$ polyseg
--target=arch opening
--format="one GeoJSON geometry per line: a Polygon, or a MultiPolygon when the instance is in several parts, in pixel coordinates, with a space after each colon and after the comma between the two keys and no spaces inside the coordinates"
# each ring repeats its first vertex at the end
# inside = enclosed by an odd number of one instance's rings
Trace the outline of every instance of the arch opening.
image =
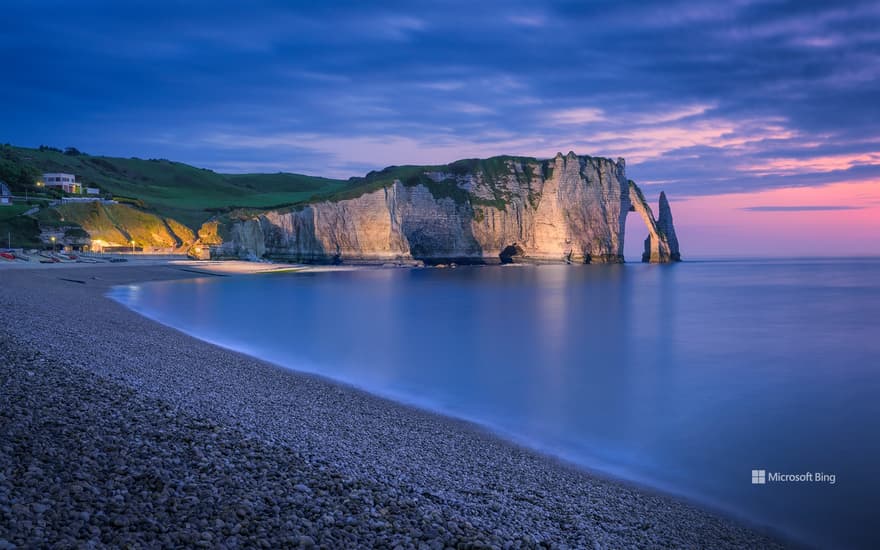
{"type": "Polygon", "coordinates": [[[648,235],[645,225],[639,214],[635,213],[635,209],[631,207],[627,213],[624,220],[624,235],[622,251],[625,263],[641,263],[644,250],[644,240],[648,235]]]}
{"type": "Polygon", "coordinates": [[[514,263],[517,258],[522,258],[524,251],[517,243],[512,243],[514,244],[509,245],[502,250],[499,255],[500,260],[502,264],[514,263]]]}

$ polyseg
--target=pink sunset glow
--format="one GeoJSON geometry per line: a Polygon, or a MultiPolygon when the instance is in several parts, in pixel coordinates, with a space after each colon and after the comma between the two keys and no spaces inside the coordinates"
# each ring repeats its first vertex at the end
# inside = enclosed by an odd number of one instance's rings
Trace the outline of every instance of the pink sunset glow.
{"type": "Polygon", "coordinates": [[[839,170],[845,170],[862,165],[880,165],[880,152],[870,152],[866,153],[830,155],[805,158],[777,158],[761,163],[738,167],[744,171],[753,172],[760,175],[772,175],[793,174],[815,172],[831,172],[839,170]]]}
{"type": "MultiPolygon", "coordinates": [[[[677,231],[687,241],[687,250],[689,258],[733,256],[807,256],[880,255],[880,179],[853,183],[838,183],[815,187],[786,188],[757,192],[694,197],[672,202],[677,231]]],[[[626,248],[630,261],[640,255],[642,235],[636,223],[629,223],[626,248]]]]}

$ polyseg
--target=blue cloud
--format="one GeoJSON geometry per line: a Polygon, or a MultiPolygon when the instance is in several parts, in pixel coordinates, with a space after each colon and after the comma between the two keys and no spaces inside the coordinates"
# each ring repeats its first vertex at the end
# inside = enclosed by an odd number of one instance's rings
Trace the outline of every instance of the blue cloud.
{"type": "Polygon", "coordinates": [[[631,177],[682,195],[712,194],[880,177],[880,137],[877,132],[880,113],[880,10],[875,2],[853,0],[833,3],[805,0],[710,2],[624,1],[572,2],[452,2],[296,3],[276,1],[117,2],[86,0],[73,4],[58,0],[5,5],[4,19],[14,22],[0,38],[4,79],[0,87],[0,140],[23,144],[73,145],[94,153],[172,158],[226,171],[289,170],[347,177],[397,162],[439,163],[465,157],[507,153],[545,156],[572,149],[585,154],[627,157],[631,177]]]}

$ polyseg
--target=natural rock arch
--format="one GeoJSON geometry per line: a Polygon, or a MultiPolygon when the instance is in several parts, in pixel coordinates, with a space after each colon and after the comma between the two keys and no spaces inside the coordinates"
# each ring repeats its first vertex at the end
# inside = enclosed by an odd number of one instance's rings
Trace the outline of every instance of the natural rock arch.
{"type": "Polygon", "coordinates": [[[675,233],[671,211],[665,192],[661,192],[659,200],[659,219],[655,220],[650,206],[645,199],[643,194],[633,181],[629,180],[629,193],[631,205],[630,211],[638,212],[647,227],[649,234],[644,243],[645,247],[642,257],[642,262],[663,263],[681,261],[678,241],[675,233]]]}

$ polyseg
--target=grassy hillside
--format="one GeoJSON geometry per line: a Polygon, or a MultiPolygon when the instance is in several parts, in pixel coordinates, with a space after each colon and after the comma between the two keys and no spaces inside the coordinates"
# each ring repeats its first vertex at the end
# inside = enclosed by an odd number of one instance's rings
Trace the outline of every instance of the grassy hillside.
{"type": "Polygon", "coordinates": [[[1,145],[0,150],[0,180],[6,181],[18,197],[27,193],[30,205],[46,205],[48,200],[62,196],[60,190],[35,186],[44,171],[72,173],[86,186],[98,187],[108,196],[137,208],[129,208],[123,205],[71,204],[41,210],[36,219],[17,215],[24,206],[0,214],[0,242],[8,231],[19,246],[37,246],[37,219],[43,227],[61,223],[79,225],[95,239],[124,244],[132,239],[149,246],[177,246],[195,241],[195,234],[204,222],[226,213],[236,216],[258,210],[300,206],[314,201],[351,199],[388,186],[397,180],[408,186],[425,185],[436,198],[449,198],[461,203],[502,208],[509,199],[505,185],[498,185],[504,178],[515,177],[528,186],[538,169],[548,178],[553,164],[526,157],[499,156],[486,159],[465,159],[446,165],[422,166],[393,166],[356,178],[340,180],[288,173],[229,175],[163,159],[120,158],[88,155],[73,149],[61,150],[42,146],[38,149],[1,145]],[[492,192],[492,197],[479,197],[458,186],[455,176],[477,174],[492,192]],[[427,176],[428,171],[449,174],[448,179],[439,182],[427,176]],[[511,169],[510,161],[517,161],[524,169],[518,172],[511,169]]]}
{"type": "Polygon", "coordinates": [[[447,165],[415,165],[393,166],[368,173],[364,178],[350,178],[348,186],[342,189],[328,191],[312,197],[312,200],[342,200],[355,198],[369,192],[389,186],[397,179],[407,186],[424,185],[437,198],[451,198],[457,202],[469,201],[473,204],[503,208],[507,197],[497,184],[501,178],[506,178],[512,175],[520,179],[526,184],[531,181],[532,175],[529,163],[540,163],[537,159],[530,157],[497,156],[486,159],[463,159],[447,165]],[[457,186],[454,177],[469,174],[479,174],[493,192],[494,199],[480,198],[457,186]],[[450,175],[452,178],[438,182],[427,176],[427,172],[438,172],[450,175]],[[525,167],[523,173],[513,173],[508,164],[509,160],[519,162],[525,167]]]}
{"type": "Polygon", "coordinates": [[[165,247],[178,247],[195,242],[194,231],[174,221],[126,205],[116,204],[94,203],[65,204],[54,208],[43,209],[35,216],[43,227],[77,225],[87,232],[91,239],[103,241],[111,245],[127,245],[131,240],[135,240],[138,246],[165,247]]]}
{"type": "MultiPolygon", "coordinates": [[[[74,150],[62,151],[50,148],[31,149],[0,145],[0,178],[8,182],[19,193],[30,183],[35,182],[43,172],[72,172],[86,185],[96,186],[122,200],[129,199],[132,204],[163,217],[177,219],[194,230],[215,214],[238,209],[264,209],[298,205],[317,200],[339,200],[357,197],[365,193],[388,186],[396,179],[407,185],[424,184],[435,196],[452,198],[459,201],[468,200],[502,206],[505,198],[499,191],[493,200],[479,199],[458,188],[454,182],[435,182],[425,176],[424,172],[435,171],[453,174],[480,173],[492,189],[499,178],[511,175],[507,162],[511,160],[521,161],[523,165],[535,162],[535,158],[502,156],[485,159],[464,159],[447,165],[425,166],[393,166],[369,173],[364,177],[341,180],[287,173],[229,175],[163,159],[119,158],[87,155],[74,150]]],[[[528,168],[516,176],[530,180],[531,176],[528,168]]]]}
{"type": "Polygon", "coordinates": [[[350,186],[349,181],[285,173],[228,175],[162,159],[119,158],[87,155],[74,150],[66,153],[50,148],[33,149],[0,145],[0,178],[10,184],[16,194],[23,193],[26,187],[33,192],[39,190],[33,186],[43,172],[63,172],[75,174],[80,182],[90,186],[96,186],[116,197],[127,198],[145,210],[178,220],[195,229],[217,212],[239,207],[266,208],[283,206],[302,202],[317,194],[332,193],[350,186]]]}
{"type": "Polygon", "coordinates": [[[12,248],[39,248],[41,244],[38,238],[39,232],[37,221],[33,218],[20,215],[32,207],[24,204],[15,204],[11,206],[0,206],[0,248],[6,248],[11,242],[12,248]]]}

